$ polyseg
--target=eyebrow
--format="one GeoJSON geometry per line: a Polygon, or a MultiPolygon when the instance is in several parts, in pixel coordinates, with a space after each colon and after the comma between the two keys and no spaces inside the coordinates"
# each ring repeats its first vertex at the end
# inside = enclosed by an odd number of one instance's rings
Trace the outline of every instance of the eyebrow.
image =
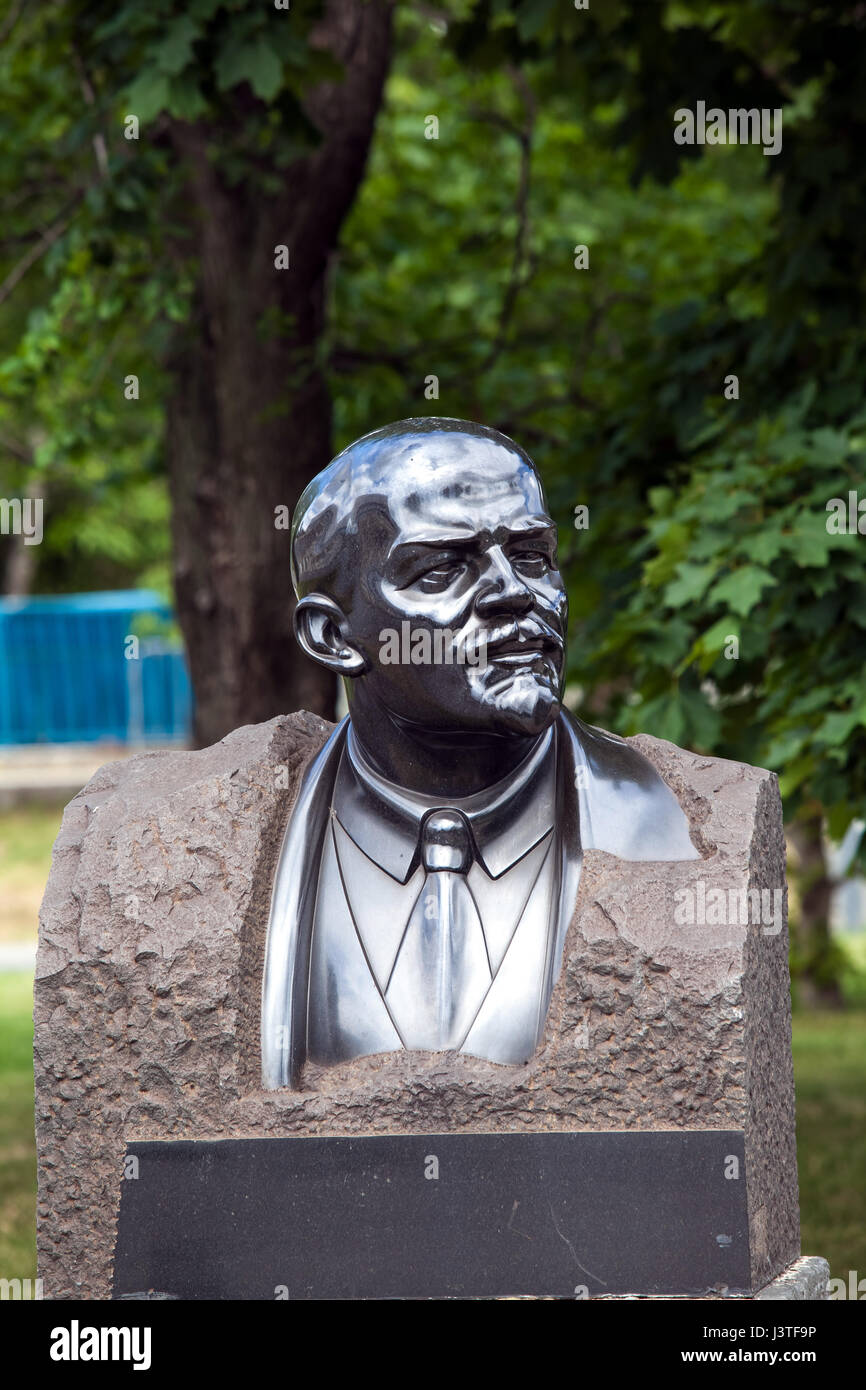
{"type": "MultiPolygon", "coordinates": [[[[395,545],[387,561],[387,568],[393,572],[405,570],[418,560],[428,559],[433,552],[475,549],[479,543],[491,542],[495,533],[486,529],[473,534],[429,533],[395,545]]],[[[528,518],[524,524],[519,523],[507,528],[506,544],[512,541],[549,540],[555,545],[558,538],[556,525],[551,521],[540,518],[528,518]]]]}

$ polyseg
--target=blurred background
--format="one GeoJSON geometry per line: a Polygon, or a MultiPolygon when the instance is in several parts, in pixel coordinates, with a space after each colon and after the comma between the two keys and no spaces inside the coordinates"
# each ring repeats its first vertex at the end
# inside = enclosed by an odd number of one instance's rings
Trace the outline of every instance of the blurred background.
{"type": "Polygon", "coordinates": [[[237,726],[301,707],[334,717],[334,684],[294,646],[287,521],[304,484],[352,439],[393,419],[434,413],[485,422],[516,438],[537,460],[558,525],[571,614],[567,702],[587,720],[627,735],[642,730],[699,751],[774,768],[781,780],[788,844],[803,1250],[829,1258],[833,1277],[866,1272],[866,724],[866,312],[866,3],[787,0],[520,0],[391,5],[382,0],[168,1],[0,0],[0,920],[0,1271],[23,1278],[35,1274],[31,998],[38,910],[63,807],[101,763],[144,747],[207,745],[237,726]],[[675,143],[674,112],[698,107],[782,112],[782,145],[675,143]]]}

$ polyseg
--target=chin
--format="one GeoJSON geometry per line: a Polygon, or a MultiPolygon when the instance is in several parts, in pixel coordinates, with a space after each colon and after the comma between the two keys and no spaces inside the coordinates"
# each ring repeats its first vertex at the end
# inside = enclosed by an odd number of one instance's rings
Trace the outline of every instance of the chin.
{"type": "Polygon", "coordinates": [[[501,681],[484,691],[481,703],[488,717],[489,726],[496,731],[524,735],[538,735],[553,723],[560,712],[561,704],[557,691],[547,682],[530,673],[515,676],[507,682],[501,681]]]}

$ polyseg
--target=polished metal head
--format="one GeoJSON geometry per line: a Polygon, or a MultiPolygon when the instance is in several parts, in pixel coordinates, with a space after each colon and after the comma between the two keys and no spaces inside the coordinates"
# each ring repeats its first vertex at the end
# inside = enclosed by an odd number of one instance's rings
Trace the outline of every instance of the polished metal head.
{"type": "Polygon", "coordinates": [[[292,531],[292,573],[297,595],[296,632],[303,649],[314,659],[346,678],[350,712],[369,746],[374,711],[393,728],[438,735],[535,738],[557,718],[562,692],[567,601],[556,558],[556,533],[532,459],[508,437],[488,427],[445,417],[403,420],[369,434],[345,449],[307,488],[296,509],[292,531]]]}

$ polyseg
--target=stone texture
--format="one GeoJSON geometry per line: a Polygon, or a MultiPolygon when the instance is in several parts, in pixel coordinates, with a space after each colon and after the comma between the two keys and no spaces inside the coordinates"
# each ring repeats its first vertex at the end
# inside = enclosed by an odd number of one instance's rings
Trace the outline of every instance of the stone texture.
{"type": "Polygon", "coordinates": [[[35,999],[36,1114],[39,1167],[38,1250],[47,1298],[108,1298],[125,1142],[132,1139],[211,1138],[237,1135],[660,1128],[744,1130],[754,1289],[764,1285],[799,1255],[786,926],[678,924],[677,892],[784,887],[784,843],[776,778],[764,770],[694,755],[645,735],[633,740],[679,795],[704,859],[684,863],[630,864],[598,851],[586,854],[577,905],[542,1047],[525,1066],[506,1067],[452,1054],[395,1054],[362,1059],[330,1069],[307,1066],[299,1093],[259,1090],[259,1000],[273,868],[302,771],[330,732],[324,720],[303,713],[240,729],[213,747],[199,752],[148,753],[102,768],[65,811],[40,918],[35,999]]]}
{"type": "Polygon", "coordinates": [[[756,1301],[820,1301],[829,1299],[829,1288],[830,1268],[827,1260],[817,1256],[803,1256],[754,1296],[756,1301]]]}
{"type": "MultiPolygon", "coordinates": [[[[819,1256],[802,1256],[755,1294],[732,1293],[724,1289],[705,1294],[698,1300],[688,1301],[820,1301],[829,1299],[829,1263],[819,1256]]],[[[690,1297],[677,1295],[596,1294],[591,1296],[591,1301],[678,1301],[690,1297]]]]}

